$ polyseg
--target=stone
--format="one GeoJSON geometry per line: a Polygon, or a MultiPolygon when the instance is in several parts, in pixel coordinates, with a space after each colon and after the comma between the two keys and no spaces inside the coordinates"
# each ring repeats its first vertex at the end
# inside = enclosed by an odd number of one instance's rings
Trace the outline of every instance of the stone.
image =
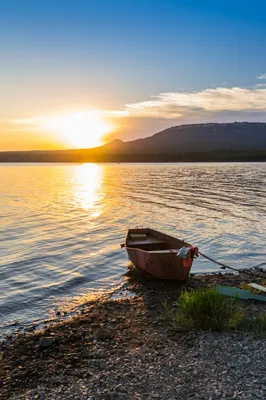
{"type": "Polygon", "coordinates": [[[97,331],[95,336],[96,340],[103,340],[112,339],[114,335],[112,330],[102,328],[97,331]]]}
{"type": "Polygon", "coordinates": [[[44,400],[44,396],[43,392],[42,392],[38,390],[32,390],[34,391],[30,392],[29,396],[29,400],[44,400]]]}
{"type": "Polygon", "coordinates": [[[44,349],[52,346],[55,342],[55,338],[53,337],[42,337],[40,340],[39,345],[39,349],[44,349]]]}

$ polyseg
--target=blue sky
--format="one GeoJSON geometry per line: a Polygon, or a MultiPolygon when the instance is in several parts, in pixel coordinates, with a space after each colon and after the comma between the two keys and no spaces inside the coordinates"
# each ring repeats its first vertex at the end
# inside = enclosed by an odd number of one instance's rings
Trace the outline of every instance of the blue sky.
{"type": "MultiPolygon", "coordinates": [[[[0,88],[0,148],[11,148],[6,144],[8,137],[18,138],[29,141],[29,134],[24,126],[19,134],[19,126],[13,131],[9,125],[9,121],[35,118],[97,109],[104,112],[128,111],[120,119],[116,118],[114,136],[129,139],[150,134],[168,126],[190,122],[244,120],[266,120],[266,111],[261,104],[265,95],[263,87],[266,80],[255,78],[266,74],[266,3],[262,1],[232,1],[100,0],[75,1],[47,0],[11,0],[0,3],[0,88]],[[249,100],[247,105],[235,106],[236,98],[226,107],[211,109],[204,106],[196,107],[198,98],[188,105],[187,97],[190,92],[199,93],[217,88],[237,88],[249,91],[237,93],[237,99],[246,95],[249,100]],[[178,96],[178,111],[164,118],[165,100],[158,113],[136,112],[130,115],[127,105],[136,105],[138,110],[155,96],[161,101],[160,93],[181,93],[185,98],[185,107],[182,106],[183,97],[178,96]],[[255,95],[255,106],[251,104],[255,95]]],[[[218,97],[236,94],[219,90],[213,94],[213,102],[218,97]]],[[[30,136],[34,146],[34,135],[31,129],[30,136]]]]}

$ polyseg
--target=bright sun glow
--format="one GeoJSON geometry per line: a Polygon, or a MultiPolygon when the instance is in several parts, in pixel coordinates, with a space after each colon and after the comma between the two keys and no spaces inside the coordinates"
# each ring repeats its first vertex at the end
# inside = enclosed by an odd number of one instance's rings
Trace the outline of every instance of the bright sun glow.
{"type": "Polygon", "coordinates": [[[76,148],[86,148],[98,146],[102,144],[101,140],[104,135],[111,132],[112,128],[102,117],[99,111],[91,111],[76,113],[60,116],[50,117],[44,121],[43,128],[54,131],[62,135],[64,140],[76,148]]]}

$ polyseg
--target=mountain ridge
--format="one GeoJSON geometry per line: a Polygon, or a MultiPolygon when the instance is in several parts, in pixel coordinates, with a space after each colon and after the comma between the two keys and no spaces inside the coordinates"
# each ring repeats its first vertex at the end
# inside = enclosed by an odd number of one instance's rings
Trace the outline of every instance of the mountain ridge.
{"type": "Polygon", "coordinates": [[[204,156],[207,161],[212,160],[216,161],[233,160],[261,160],[266,161],[266,123],[256,122],[236,122],[232,123],[207,123],[180,125],[171,127],[147,137],[124,142],[120,139],[116,139],[102,146],[89,149],[48,150],[0,152],[0,162],[102,162],[151,161],[204,161],[204,156]]]}
{"type": "Polygon", "coordinates": [[[266,149],[266,123],[235,122],[233,123],[213,123],[191,124],[174,126],[158,132],[148,137],[134,140],[129,142],[125,142],[126,146],[132,149],[155,151],[179,152],[188,151],[202,151],[225,150],[260,149],[263,145],[266,149]]]}

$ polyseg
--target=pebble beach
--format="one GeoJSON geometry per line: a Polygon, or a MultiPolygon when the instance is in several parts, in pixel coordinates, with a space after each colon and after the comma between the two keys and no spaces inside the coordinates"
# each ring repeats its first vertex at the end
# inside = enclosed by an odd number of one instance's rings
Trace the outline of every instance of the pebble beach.
{"type": "MultiPolygon", "coordinates": [[[[242,282],[254,281],[251,276],[241,273],[237,275],[227,274],[195,275],[184,285],[172,282],[162,282],[145,278],[131,279],[117,291],[90,302],[75,316],[65,321],[59,321],[39,331],[24,332],[1,344],[0,369],[0,400],[54,400],[73,399],[77,400],[146,399],[178,400],[195,399],[207,400],[230,399],[266,399],[266,377],[265,373],[266,353],[265,337],[259,337],[250,332],[242,331],[221,332],[175,331],[166,316],[165,303],[170,307],[176,302],[181,290],[212,286],[219,284],[237,286],[242,282]],[[130,292],[131,296],[123,295],[130,292]]],[[[251,316],[266,309],[266,303],[242,300],[241,305],[251,316]]]]}

